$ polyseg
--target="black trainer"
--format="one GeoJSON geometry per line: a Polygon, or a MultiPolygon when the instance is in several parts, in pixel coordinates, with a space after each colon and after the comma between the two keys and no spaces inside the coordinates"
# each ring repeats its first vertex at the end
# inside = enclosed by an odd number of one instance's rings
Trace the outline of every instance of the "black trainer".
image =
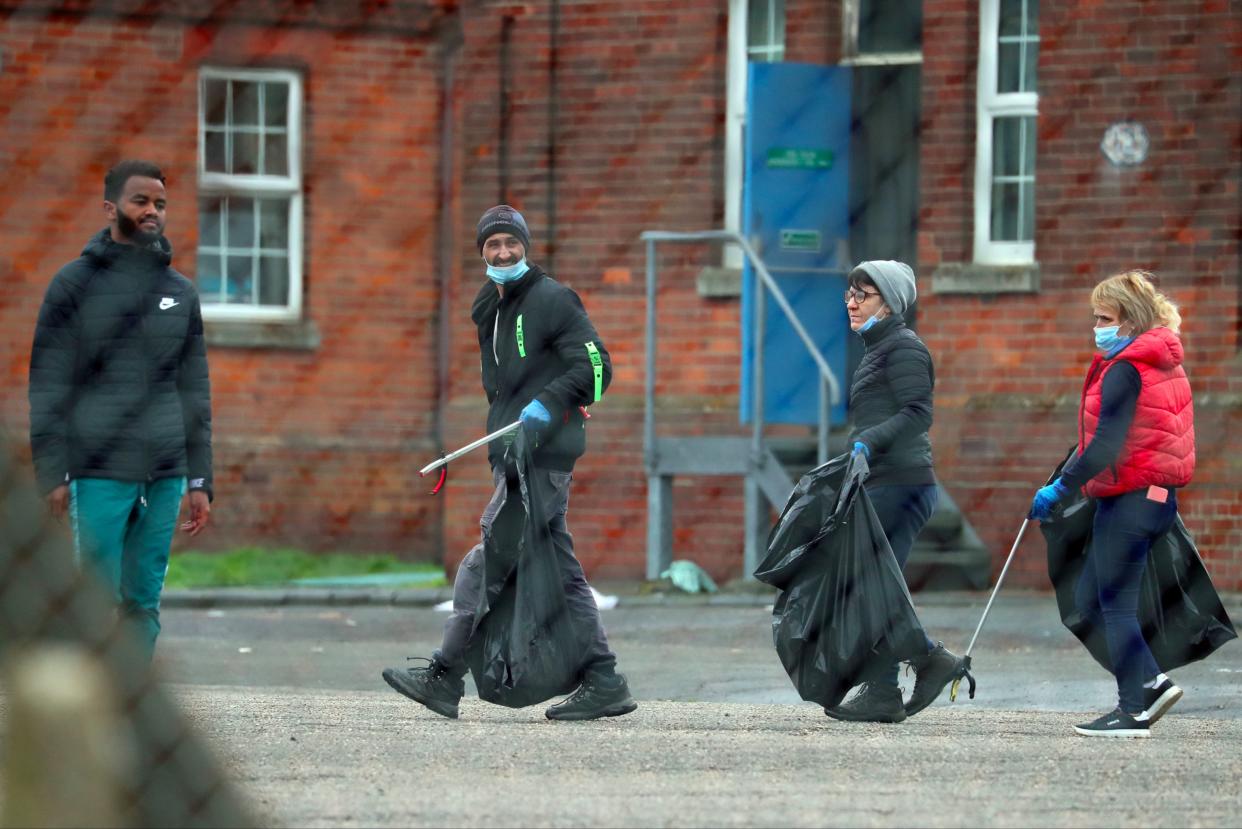
{"type": "Polygon", "coordinates": [[[588,672],[577,690],[562,702],[550,706],[544,713],[548,719],[578,721],[625,715],[636,710],[637,704],[630,694],[624,675],[617,674],[607,677],[588,672]]]}
{"type": "Polygon", "coordinates": [[[938,643],[926,656],[911,660],[910,664],[916,675],[916,682],[909,701],[905,705],[905,713],[909,716],[919,713],[933,702],[950,682],[964,675],[965,660],[944,648],[943,643],[938,643]]]}
{"type": "Polygon", "coordinates": [[[902,702],[902,695],[899,687],[881,683],[863,683],[860,691],[848,701],[832,708],[825,708],[825,712],[828,716],[838,720],[862,722],[899,723],[906,719],[907,714],[902,702]]]}
{"type": "Polygon", "coordinates": [[[1141,721],[1117,707],[1113,712],[1102,716],[1092,722],[1076,725],[1073,729],[1080,735],[1094,737],[1144,738],[1149,737],[1149,722],[1141,721]]]}
{"type": "Polygon", "coordinates": [[[381,676],[392,688],[436,713],[448,718],[458,718],[460,700],[464,694],[464,683],[461,675],[456,675],[437,660],[430,658],[428,666],[412,668],[385,668],[381,676]]]}
{"type": "Polygon", "coordinates": [[[1182,696],[1184,692],[1167,677],[1153,689],[1144,688],[1144,710],[1134,718],[1153,726],[1182,696]]]}

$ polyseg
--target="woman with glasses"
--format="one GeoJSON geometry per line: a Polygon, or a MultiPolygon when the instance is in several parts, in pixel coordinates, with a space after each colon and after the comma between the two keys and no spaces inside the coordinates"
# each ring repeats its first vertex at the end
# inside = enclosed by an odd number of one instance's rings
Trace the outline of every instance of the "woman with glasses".
{"type": "Polygon", "coordinates": [[[1183,348],[1178,334],[1181,320],[1177,307],[1156,288],[1148,272],[1133,270],[1104,279],[1091,292],[1096,349],[1083,389],[1078,416],[1078,452],[1056,480],[1036,491],[1028,518],[1046,520],[1063,496],[1080,488],[1096,502],[1091,541],[1076,593],[1076,606],[1085,619],[1103,625],[1119,697],[1116,710],[1074,728],[1081,736],[1148,737],[1149,729],[1182,695],[1182,691],[1159,669],[1137,619],[1140,591],[1151,545],[1172,528],[1177,517],[1177,489],[1189,483],[1196,464],[1192,392],[1183,365],[1183,348]]]}
{"type": "MultiPolygon", "coordinates": [[[[905,325],[903,315],[917,299],[915,273],[903,262],[877,260],[860,263],[851,273],[845,299],[851,329],[862,337],[866,351],[853,377],[850,392],[853,452],[865,455],[871,471],[864,485],[899,564],[904,568],[917,535],[932,515],[939,500],[928,431],[932,422],[934,370],[931,354],[917,335],[905,325]]],[[[910,701],[903,703],[896,663],[888,668],[880,679],[866,683],[851,699],[825,713],[841,720],[897,723],[929,706],[962,669],[963,660],[928,639],[928,655],[912,662],[917,677],[910,701]]]]}

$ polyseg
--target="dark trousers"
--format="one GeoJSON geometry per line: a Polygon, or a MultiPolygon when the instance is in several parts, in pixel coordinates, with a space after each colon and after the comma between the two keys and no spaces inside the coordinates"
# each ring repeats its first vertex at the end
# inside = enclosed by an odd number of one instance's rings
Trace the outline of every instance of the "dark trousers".
{"type": "MultiPolygon", "coordinates": [[[[572,473],[535,468],[531,474],[544,476],[544,491],[548,493],[548,527],[556,554],[571,618],[592,629],[585,670],[608,675],[615,669],[616,656],[609,647],[595,598],[574,552],[572,536],[568,529],[566,519],[572,473]]],[[[460,674],[466,673],[465,657],[475,620],[474,615],[483,585],[483,566],[484,546],[481,540],[462,561],[455,578],[452,613],[446,623],[441,648],[434,654],[438,660],[460,674]]],[[[503,472],[494,471],[495,490],[480,519],[480,528],[485,535],[504,503],[507,488],[503,472]]]]}
{"type": "Polygon", "coordinates": [[[1176,493],[1171,489],[1165,503],[1148,499],[1146,489],[1098,500],[1089,552],[1076,591],[1076,606],[1086,620],[1095,625],[1103,623],[1114,675],[1118,684],[1119,704],[1127,713],[1136,714],[1144,708],[1143,684],[1157,676],[1160,670],[1144,638],[1137,618],[1141,585],[1152,543],[1172,528],[1177,516],[1176,493]]]}
{"type": "MultiPolygon", "coordinates": [[[[931,517],[938,503],[938,489],[936,485],[915,486],[882,485],[865,487],[897,561],[903,569],[909,557],[916,537],[931,517]]],[[[891,671],[884,678],[885,682],[895,688],[898,684],[899,665],[893,665],[891,671]]],[[[928,651],[934,647],[934,643],[928,638],[928,651]]]]}

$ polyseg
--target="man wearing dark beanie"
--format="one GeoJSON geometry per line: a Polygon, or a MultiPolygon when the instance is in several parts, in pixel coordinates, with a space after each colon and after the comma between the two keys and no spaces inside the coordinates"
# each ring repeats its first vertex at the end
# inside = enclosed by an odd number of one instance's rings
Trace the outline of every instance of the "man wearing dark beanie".
{"type": "MultiPolygon", "coordinates": [[[[576,558],[566,519],[573,466],[586,449],[585,407],[600,400],[611,379],[610,357],[576,293],[525,259],[531,245],[528,227],[522,214],[507,204],[487,209],[477,224],[476,242],[488,274],[473,303],[472,318],[477,327],[484,389],[490,404],[486,432],[492,433],[517,420],[535,437],[530,474],[539,476],[540,487],[549,496],[547,529],[554,547],[571,615],[588,647],[579,688],[567,699],[546,709],[548,719],[586,720],[627,714],[637,709],[624,676],[615,672],[616,657],[609,647],[593,593],[576,558]]],[[[461,562],[454,582],[453,612],[446,624],[442,644],[425,668],[385,668],[383,678],[394,689],[445,717],[456,718],[464,687],[467,651],[476,625],[475,613],[484,585],[484,545],[481,540],[461,562]]],[[[498,439],[488,447],[495,489],[480,522],[485,538],[506,499],[505,458],[506,440],[498,439]]]]}

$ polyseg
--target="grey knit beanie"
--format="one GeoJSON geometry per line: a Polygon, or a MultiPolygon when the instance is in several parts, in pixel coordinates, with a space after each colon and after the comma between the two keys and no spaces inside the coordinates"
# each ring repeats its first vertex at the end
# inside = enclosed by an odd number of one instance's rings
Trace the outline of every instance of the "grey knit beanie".
{"type": "Polygon", "coordinates": [[[875,285],[879,291],[883,300],[896,315],[904,315],[906,311],[917,299],[917,290],[914,272],[906,263],[890,260],[873,260],[860,263],[850,274],[851,279],[860,272],[866,275],[875,285]]]}
{"type": "Polygon", "coordinates": [[[477,227],[476,238],[478,248],[481,254],[485,242],[491,236],[497,233],[507,233],[511,234],[519,239],[528,252],[531,246],[529,233],[527,225],[521,213],[509,205],[503,204],[488,209],[479,220],[477,227]]]}

